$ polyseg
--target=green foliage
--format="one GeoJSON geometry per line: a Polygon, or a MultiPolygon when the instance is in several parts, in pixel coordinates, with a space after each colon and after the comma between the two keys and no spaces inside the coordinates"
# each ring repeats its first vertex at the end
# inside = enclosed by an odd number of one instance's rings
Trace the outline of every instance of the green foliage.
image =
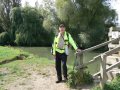
{"type": "Polygon", "coordinates": [[[68,83],[68,84],[70,87],[74,87],[85,84],[89,84],[88,85],[93,83],[93,79],[91,74],[88,72],[84,72],[83,75],[84,76],[82,76],[80,71],[76,70],[73,71],[73,70],[69,72],[68,83]]]}
{"type": "Polygon", "coordinates": [[[108,24],[113,23],[115,24],[116,19],[116,15],[115,11],[110,8],[109,1],[107,0],[88,0],[90,1],[86,0],[56,0],[56,2],[57,14],[61,21],[64,21],[66,23],[68,30],[71,29],[70,32],[72,33],[77,32],[79,32],[74,35],[74,38],[76,38],[79,40],[76,40],[77,42],[83,44],[80,46],[84,46],[86,48],[90,47],[105,41],[107,40],[107,36],[108,31],[106,29],[105,25],[108,24]],[[83,36],[80,36],[80,40],[79,38],[77,38],[79,33],[81,35],[83,36]],[[78,42],[79,41],[81,42],[78,42]]]}
{"type": "Polygon", "coordinates": [[[10,31],[11,29],[10,30],[11,27],[10,14],[11,9],[15,7],[19,7],[21,4],[21,0],[0,0],[0,27],[2,27],[4,31],[10,31]]]}
{"type": "Polygon", "coordinates": [[[119,75],[111,82],[106,84],[104,90],[120,90],[120,75],[119,75]]]}
{"type": "MultiPolygon", "coordinates": [[[[106,83],[104,89],[105,90],[120,90],[120,75],[118,75],[114,80],[109,83],[106,83]]],[[[95,87],[91,90],[101,90],[100,87],[96,86],[98,87],[95,87]]]]}
{"type": "Polygon", "coordinates": [[[26,58],[24,58],[24,60],[11,61],[10,63],[0,65],[1,72],[0,73],[0,90],[5,90],[6,86],[12,82],[18,80],[18,78],[25,78],[29,77],[30,73],[31,72],[35,71],[37,72],[41,72],[41,70],[45,67],[50,65],[50,66],[54,64],[55,63],[51,60],[46,59],[48,58],[39,58],[39,57],[34,55],[27,52],[22,51],[24,50],[17,49],[10,47],[6,47],[0,46],[0,63],[3,60],[10,59],[14,57],[19,55],[20,54],[24,54],[30,56],[26,58]]]}
{"type": "MultiPolygon", "coordinates": [[[[44,18],[43,25],[43,26],[49,33],[51,31],[56,32],[56,29],[58,29],[57,24],[58,26],[59,21],[58,17],[56,13],[56,11],[55,4],[53,0],[43,0],[43,4],[45,4],[43,6],[39,6],[39,8],[38,9],[41,14],[44,18]]],[[[36,7],[38,7],[37,5],[36,7]]]]}
{"type": "Polygon", "coordinates": [[[27,2],[25,7],[20,7],[21,5],[21,0],[1,0],[0,3],[0,33],[4,31],[8,31],[12,42],[9,42],[14,45],[15,44],[25,46],[49,46],[51,45],[54,34],[53,32],[57,32],[58,30],[58,25],[60,22],[64,22],[66,26],[66,30],[71,33],[71,34],[77,43],[84,48],[87,48],[95,45],[105,41],[108,39],[108,29],[105,29],[113,25],[115,25],[116,19],[116,15],[115,10],[110,9],[109,0],[82,0],[56,0],[54,4],[52,0],[44,0],[44,5],[39,5],[36,1],[35,5],[36,5],[34,8],[30,7],[28,3],[27,2]]]}
{"type": "Polygon", "coordinates": [[[9,36],[8,32],[3,32],[1,33],[0,34],[0,45],[2,45],[9,44],[10,40],[10,36],[9,36]]]}
{"type": "MultiPolygon", "coordinates": [[[[99,86],[97,86],[91,89],[92,90],[101,90],[99,86]]],[[[109,90],[108,88],[107,90],[109,90]]]]}
{"type": "Polygon", "coordinates": [[[53,33],[51,32],[47,32],[43,27],[43,22],[44,18],[43,17],[38,11],[36,8],[26,7],[22,8],[15,8],[13,9],[11,14],[12,28],[13,40],[15,40],[15,42],[17,45],[28,46],[46,46],[50,45],[51,42],[53,38],[53,33]]]}
{"type": "Polygon", "coordinates": [[[2,33],[4,31],[2,27],[0,25],[0,33],[2,33]]]}
{"type": "Polygon", "coordinates": [[[20,50],[14,49],[10,47],[4,47],[0,46],[0,62],[6,60],[14,58],[14,57],[19,55],[22,54],[20,50]]]}
{"type": "Polygon", "coordinates": [[[84,72],[83,77],[84,83],[90,85],[88,84],[92,84],[93,83],[93,79],[92,75],[88,72],[84,72]]]}

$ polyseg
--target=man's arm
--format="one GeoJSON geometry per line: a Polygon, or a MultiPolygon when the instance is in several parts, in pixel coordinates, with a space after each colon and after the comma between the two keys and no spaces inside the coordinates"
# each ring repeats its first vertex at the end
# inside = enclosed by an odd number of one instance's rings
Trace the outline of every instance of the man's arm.
{"type": "Polygon", "coordinates": [[[69,35],[69,42],[73,47],[76,51],[78,48],[75,42],[70,34],[69,35]]]}

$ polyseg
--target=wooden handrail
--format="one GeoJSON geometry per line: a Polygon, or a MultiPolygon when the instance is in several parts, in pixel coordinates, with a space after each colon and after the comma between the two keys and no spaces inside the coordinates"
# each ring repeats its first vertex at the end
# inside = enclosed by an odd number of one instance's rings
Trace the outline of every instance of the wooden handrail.
{"type": "Polygon", "coordinates": [[[97,55],[99,56],[96,56],[91,60],[90,61],[83,64],[84,65],[80,67],[82,67],[86,66],[95,62],[99,60],[99,59],[96,58],[100,58],[101,55],[97,55]]]}
{"type": "MultiPolygon", "coordinates": [[[[83,67],[93,63],[94,62],[95,62],[99,59],[96,59],[101,57],[101,54],[99,55],[98,55],[94,57],[93,58],[93,59],[88,62],[84,63],[83,66],[80,67],[83,67]]],[[[115,47],[117,48],[111,50],[104,53],[101,53],[108,56],[109,55],[110,55],[119,51],[120,49],[120,45],[119,47],[115,47]]]]}
{"type": "Polygon", "coordinates": [[[120,51],[120,44],[119,46],[111,50],[104,53],[104,54],[108,56],[117,52],[120,51]]]}
{"type": "MultiPolygon", "coordinates": [[[[117,48],[111,50],[104,53],[102,53],[106,56],[110,55],[119,51],[120,49],[120,45],[119,47],[115,47],[117,48]]],[[[114,65],[112,65],[106,69],[106,72],[118,66],[119,64],[120,66],[120,62],[115,63],[114,65]]],[[[92,76],[95,77],[101,74],[100,70],[98,73],[97,71],[97,73],[92,76]]]]}
{"type": "Polygon", "coordinates": [[[92,47],[86,49],[81,52],[85,53],[83,52],[88,52],[96,49],[106,45],[110,43],[112,43],[119,40],[120,38],[120,37],[109,41],[107,41],[105,42],[92,47]]]}
{"type": "Polygon", "coordinates": [[[115,67],[117,67],[120,63],[120,62],[115,63],[115,64],[110,66],[110,67],[106,69],[106,64],[107,56],[108,56],[117,52],[120,51],[120,45],[117,47],[111,50],[105,52],[94,57],[93,58],[93,59],[88,62],[84,63],[83,62],[83,54],[86,52],[88,52],[96,49],[106,45],[110,43],[112,43],[116,41],[120,40],[120,37],[103,43],[97,45],[86,49],[84,50],[81,51],[83,52],[76,54],[79,55],[80,59],[79,61],[79,65],[78,68],[81,73],[82,76],[83,74],[83,69],[80,68],[85,67],[86,67],[86,66],[95,62],[100,59],[96,59],[98,58],[101,58],[101,62],[100,65],[101,63],[100,71],[93,75],[94,77],[100,75],[101,75],[101,79],[100,84],[101,89],[103,89],[105,84],[107,80],[107,73],[105,73],[115,67]]]}
{"type": "MultiPolygon", "coordinates": [[[[107,72],[112,69],[120,65],[120,62],[115,63],[114,65],[112,65],[106,69],[106,73],[107,72]]],[[[99,75],[100,75],[101,72],[98,72],[92,76],[95,77],[99,75]]]]}

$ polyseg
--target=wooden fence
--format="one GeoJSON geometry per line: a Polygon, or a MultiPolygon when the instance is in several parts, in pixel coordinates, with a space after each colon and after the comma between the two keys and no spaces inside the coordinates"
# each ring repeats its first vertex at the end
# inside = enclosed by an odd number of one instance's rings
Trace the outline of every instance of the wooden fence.
{"type": "Polygon", "coordinates": [[[80,51],[82,52],[77,54],[80,58],[78,67],[77,67],[80,71],[82,75],[83,73],[83,69],[80,69],[90,64],[92,64],[98,60],[100,60],[97,58],[101,58],[100,61],[101,59],[100,66],[100,71],[94,74],[93,77],[100,76],[100,85],[101,89],[103,89],[105,84],[107,80],[107,71],[108,71],[118,66],[119,64],[120,66],[120,62],[118,62],[113,65],[112,65],[108,68],[106,68],[106,60],[107,56],[111,55],[119,51],[120,51],[120,46],[119,46],[115,48],[105,52],[101,54],[94,57],[93,58],[93,59],[86,63],[83,63],[83,55],[85,52],[89,52],[99,48],[103,46],[108,45],[110,43],[116,42],[116,41],[120,40],[120,36],[119,38],[114,39],[100,44],[89,48],[82,51],[80,51]]]}

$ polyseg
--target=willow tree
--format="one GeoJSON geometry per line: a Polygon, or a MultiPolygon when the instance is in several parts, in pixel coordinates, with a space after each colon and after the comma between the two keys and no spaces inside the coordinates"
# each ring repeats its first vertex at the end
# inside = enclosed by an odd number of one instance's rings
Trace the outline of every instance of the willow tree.
{"type": "Polygon", "coordinates": [[[15,7],[19,7],[21,4],[21,0],[0,0],[0,25],[3,29],[5,31],[9,31],[11,26],[10,17],[10,13],[11,9],[15,7]]]}
{"type": "Polygon", "coordinates": [[[36,46],[40,45],[38,46],[48,45],[50,42],[50,36],[48,32],[43,28],[43,23],[44,19],[42,15],[40,14],[36,8],[32,8],[32,7],[27,6],[23,8],[14,8],[11,13],[11,14],[12,30],[14,34],[14,40],[17,45],[30,46],[36,46]]]}
{"type": "Polygon", "coordinates": [[[109,23],[113,23],[115,24],[116,19],[116,15],[115,11],[110,8],[109,1],[107,0],[56,0],[56,8],[58,17],[67,24],[68,28],[70,31],[76,38],[78,42],[80,41],[81,45],[85,47],[89,47],[100,43],[106,40],[107,32],[105,28],[105,25],[109,23]],[[78,33],[80,38],[79,40],[77,39],[78,33]]]}
{"type": "Polygon", "coordinates": [[[55,5],[55,4],[54,0],[43,0],[43,1],[42,5],[38,5],[36,2],[36,7],[37,7],[39,11],[42,15],[44,18],[44,20],[43,25],[45,29],[49,32],[53,32],[54,31],[55,33],[56,28],[59,28],[57,26],[59,22],[59,20],[56,14],[55,5]]]}

